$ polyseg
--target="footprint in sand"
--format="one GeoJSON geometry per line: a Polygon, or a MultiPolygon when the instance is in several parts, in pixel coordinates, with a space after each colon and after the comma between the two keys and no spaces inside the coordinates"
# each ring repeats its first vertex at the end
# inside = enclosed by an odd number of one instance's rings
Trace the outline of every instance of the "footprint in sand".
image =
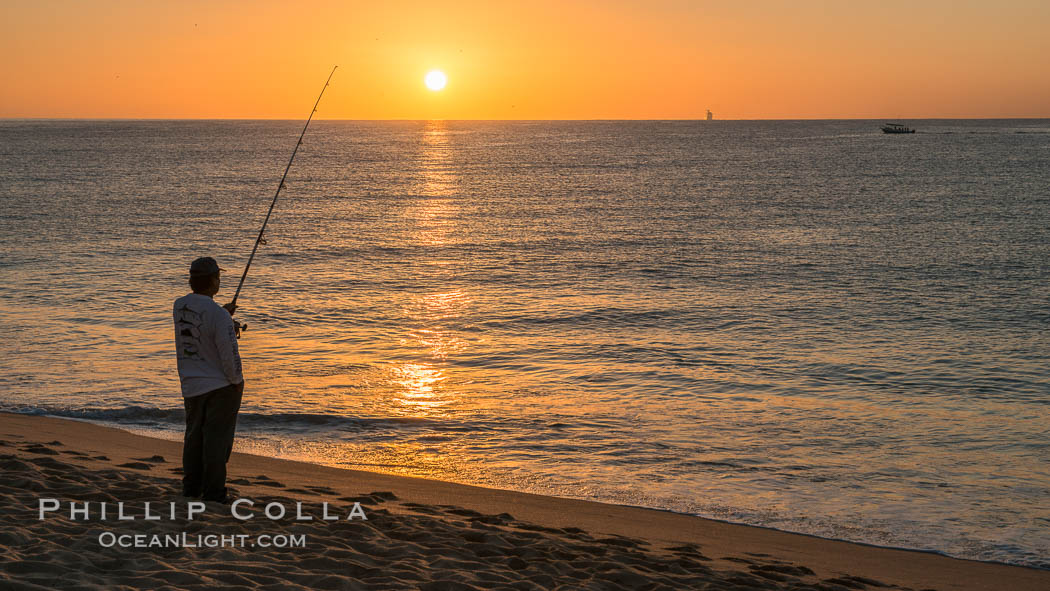
{"type": "Polygon", "coordinates": [[[39,444],[35,444],[24,447],[18,449],[25,452],[32,453],[47,455],[58,455],[59,452],[39,444]]]}
{"type": "Polygon", "coordinates": [[[329,487],[323,486],[312,486],[310,487],[306,487],[310,490],[316,493],[323,494],[337,494],[339,492],[329,487]]]}
{"type": "Polygon", "coordinates": [[[406,502],[401,504],[401,506],[412,510],[419,513],[424,513],[430,515],[440,515],[441,511],[432,506],[415,503],[406,502]]]}
{"type": "Polygon", "coordinates": [[[142,462],[153,463],[166,463],[165,457],[158,455],[154,455],[146,458],[132,458],[133,460],[142,462]]]}
{"type": "MultiPolygon", "coordinates": [[[[553,528],[525,522],[517,522],[512,525],[518,529],[534,532],[557,534],[561,534],[562,530],[557,528],[553,528]]],[[[500,525],[500,516],[485,516],[485,519],[477,518],[473,518],[472,521],[481,521],[488,524],[496,525],[500,525]]],[[[597,540],[601,541],[605,540],[597,540]]]]}
{"type": "Polygon", "coordinates": [[[282,483],[274,480],[264,475],[259,475],[255,476],[256,482],[249,483],[251,484],[279,488],[285,488],[285,485],[282,483]]]}
{"type": "Polygon", "coordinates": [[[118,465],[117,467],[137,469],[148,470],[152,469],[152,465],[141,462],[130,462],[118,465]]]}
{"type": "MultiPolygon", "coordinates": [[[[469,509],[454,507],[445,511],[448,514],[466,517],[472,522],[490,525],[509,525],[514,521],[514,517],[508,513],[503,513],[496,515],[487,515],[469,509]]],[[[524,529],[531,529],[539,526],[531,526],[528,524],[521,523],[514,526],[524,529]]],[[[561,530],[552,530],[551,530],[561,534],[561,530]]]]}
{"type": "Polygon", "coordinates": [[[840,585],[854,589],[862,589],[866,586],[883,587],[887,587],[890,585],[871,579],[858,576],[844,576],[846,577],[831,578],[823,580],[823,582],[840,585]]]}
{"type": "Polygon", "coordinates": [[[607,548],[611,547],[626,550],[636,551],[643,550],[643,546],[648,546],[649,542],[640,539],[636,539],[618,535],[611,536],[613,537],[596,538],[593,541],[607,548]]]}
{"type": "Polygon", "coordinates": [[[702,554],[699,550],[699,546],[691,544],[687,544],[685,545],[677,546],[666,548],[670,551],[675,553],[683,559],[705,561],[711,561],[712,559],[702,554]]]}
{"type": "Polygon", "coordinates": [[[365,495],[360,495],[358,496],[348,496],[338,497],[338,500],[348,503],[359,503],[362,505],[377,505],[385,502],[385,500],[365,495]]]}
{"type": "MultiPolygon", "coordinates": [[[[465,517],[480,517],[484,515],[476,511],[459,507],[447,505],[441,505],[440,508],[445,509],[447,513],[454,515],[465,517]]],[[[406,506],[411,504],[405,503],[406,506]]]]}
{"type": "MultiPolygon", "coordinates": [[[[749,568],[753,571],[773,572],[786,575],[799,576],[813,575],[815,571],[803,566],[795,566],[784,563],[774,563],[776,564],[757,565],[753,565],[749,568]]],[[[757,554],[748,554],[757,556],[757,554]]]]}
{"type": "Polygon", "coordinates": [[[384,492],[373,492],[366,495],[349,496],[339,497],[338,500],[350,503],[358,502],[364,505],[377,505],[389,501],[398,500],[398,497],[391,492],[382,491],[384,492]]]}

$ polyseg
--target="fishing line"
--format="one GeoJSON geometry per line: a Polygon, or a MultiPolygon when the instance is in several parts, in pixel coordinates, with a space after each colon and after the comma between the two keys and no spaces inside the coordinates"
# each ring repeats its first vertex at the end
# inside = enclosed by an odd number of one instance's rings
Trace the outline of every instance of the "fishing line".
{"type": "MultiPolygon", "coordinates": [[[[250,267],[259,246],[266,243],[263,237],[266,227],[281,191],[284,186],[287,176],[296,154],[303,141],[305,134],[322,97],[334,73],[339,66],[335,66],[326,81],[305,124],[280,181],[252,250],[248,261],[243,272],[235,294],[230,304],[235,305],[241,291],[250,267]]],[[[248,325],[235,322],[236,331],[238,337],[241,330],[246,330],[248,325]]]]}

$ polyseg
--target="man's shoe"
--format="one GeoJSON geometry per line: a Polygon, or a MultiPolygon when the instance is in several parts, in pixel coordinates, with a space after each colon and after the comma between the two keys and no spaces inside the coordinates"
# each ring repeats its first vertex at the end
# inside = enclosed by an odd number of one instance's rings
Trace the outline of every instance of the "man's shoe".
{"type": "Polygon", "coordinates": [[[222,504],[229,505],[238,498],[237,493],[234,489],[227,487],[224,494],[220,497],[213,496],[211,497],[202,497],[202,500],[208,502],[217,502],[222,504]]]}

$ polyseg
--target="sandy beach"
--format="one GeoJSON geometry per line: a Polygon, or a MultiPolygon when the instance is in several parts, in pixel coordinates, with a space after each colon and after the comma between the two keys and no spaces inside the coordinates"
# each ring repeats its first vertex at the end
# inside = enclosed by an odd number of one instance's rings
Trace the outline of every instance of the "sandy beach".
{"type": "Polygon", "coordinates": [[[7,83],[0,91],[0,471],[0,590],[517,590],[1050,591],[1050,371],[1050,82],[1033,74],[1049,66],[1050,0],[909,3],[904,11],[873,2],[484,2],[195,2],[36,2],[0,3],[0,43],[7,83]]]}
{"type": "Polygon", "coordinates": [[[320,466],[237,453],[230,460],[230,480],[242,502],[235,509],[212,502],[195,507],[178,495],[181,444],[73,420],[2,413],[0,417],[0,455],[3,466],[3,526],[0,532],[0,576],[6,589],[232,589],[849,589],[1030,590],[1050,588],[1050,571],[954,559],[927,553],[871,547],[645,509],[555,498],[320,466]]]}

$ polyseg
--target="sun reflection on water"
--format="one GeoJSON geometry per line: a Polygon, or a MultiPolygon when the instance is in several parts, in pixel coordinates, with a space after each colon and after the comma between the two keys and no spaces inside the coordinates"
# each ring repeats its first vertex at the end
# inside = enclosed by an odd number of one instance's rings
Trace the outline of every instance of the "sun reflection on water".
{"type": "MultiPolygon", "coordinates": [[[[453,149],[446,121],[427,121],[424,126],[420,141],[421,150],[418,157],[417,182],[414,193],[408,200],[404,216],[415,228],[411,238],[426,246],[443,246],[449,244],[450,234],[455,230],[459,212],[459,207],[456,198],[458,190],[458,179],[453,161],[453,149]]],[[[447,261],[437,259],[424,261],[428,265],[444,265],[447,261]]]]}
{"type": "Polygon", "coordinates": [[[419,326],[409,332],[403,343],[418,348],[431,361],[416,361],[393,366],[392,382],[396,387],[397,403],[402,411],[420,416],[430,416],[443,407],[458,402],[456,389],[443,387],[448,379],[446,364],[449,357],[466,350],[469,344],[447,325],[463,314],[471,300],[466,294],[458,290],[447,292],[416,295],[405,308],[406,317],[415,319],[419,326]]]}
{"type": "Polygon", "coordinates": [[[430,197],[451,197],[455,192],[457,181],[452,160],[452,147],[447,122],[439,120],[425,122],[422,138],[422,152],[421,159],[422,187],[421,194],[430,197]]]}
{"type": "MultiPolygon", "coordinates": [[[[471,299],[461,290],[412,294],[402,308],[408,329],[400,345],[417,350],[425,360],[417,359],[393,366],[390,382],[394,389],[394,406],[405,415],[428,417],[441,414],[441,409],[455,403],[458,399],[454,388],[445,388],[448,377],[445,366],[449,356],[466,350],[467,343],[448,324],[464,314],[471,299]]],[[[421,138],[418,197],[404,213],[415,225],[412,237],[422,246],[441,246],[449,243],[449,236],[455,229],[457,177],[452,159],[452,148],[447,122],[438,120],[425,122],[421,138]]],[[[444,263],[438,256],[423,262],[428,265],[444,263]]]]}
{"type": "Polygon", "coordinates": [[[393,381],[401,387],[399,394],[399,403],[412,414],[427,414],[428,410],[443,406],[451,402],[446,398],[442,397],[440,393],[435,391],[447,377],[441,369],[421,364],[413,364],[409,363],[394,368],[395,377],[393,381]]]}

